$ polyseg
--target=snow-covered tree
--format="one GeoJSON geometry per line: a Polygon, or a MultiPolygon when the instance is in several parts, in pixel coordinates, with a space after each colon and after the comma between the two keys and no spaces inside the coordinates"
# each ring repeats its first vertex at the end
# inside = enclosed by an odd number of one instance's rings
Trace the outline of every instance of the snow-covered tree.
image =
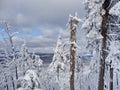
{"type": "Polygon", "coordinates": [[[38,55],[33,55],[33,57],[31,57],[30,53],[29,53],[27,48],[25,42],[24,43],[21,47],[21,49],[18,55],[18,59],[17,57],[16,61],[18,68],[19,73],[21,73],[20,76],[21,74],[24,75],[27,70],[31,69],[40,70],[43,62],[38,55]]]}
{"type": "Polygon", "coordinates": [[[40,79],[38,78],[40,78],[37,72],[38,71],[32,70],[27,70],[25,74],[25,76],[21,77],[18,81],[18,86],[19,86],[17,90],[42,90],[40,87],[40,79]]]}
{"type": "Polygon", "coordinates": [[[119,78],[120,80],[119,74],[120,76],[119,68],[120,70],[120,46],[119,48],[120,44],[120,41],[118,40],[113,41],[115,40],[111,41],[110,44],[109,49],[110,51],[106,59],[106,65],[107,63],[106,70],[107,68],[106,73],[107,73],[106,77],[106,81],[104,82],[106,82],[106,86],[105,90],[119,90],[120,88],[120,82],[119,78]]]}
{"type": "MultiPolygon", "coordinates": [[[[8,70],[8,72],[6,76],[4,76],[9,78],[7,78],[9,82],[10,80],[11,79],[13,86],[13,90],[15,90],[16,86],[14,82],[15,81],[18,79],[17,67],[14,61],[15,61],[16,57],[15,48],[14,47],[13,38],[16,33],[17,35],[17,32],[13,32],[11,28],[11,26],[8,22],[4,21],[2,21],[1,24],[0,24],[3,29],[2,32],[3,41],[1,42],[5,42],[2,44],[7,44],[2,46],[6,46],[4,51],[5,53],[5,57],[6,55],[5,61],[7,61],[9,62],[6,62],[6,66],[14,65],[12,67],[12,69],[10,68],[6,67],[8,68],[4,68],[8,70]],[[15,75],[13,77],[12,74],[13,69],[14,69],[14,71],[15,75]],[[10,69],[12,70],[11,72],[10,73],[10,69]],[[9,59],[10,61],[8,61],[9,59]]],[[[11,82],[8,83],[8,87],[9,85],[11,82]]]]}
{"type": "MultiPolygon", "coordinates": [[[[105,87],[106,85],[105,89],[108,90],[108,89],[111,90],[119,90],[119,79],[118,74],[119,76],[119,71],[117,72],[116,73],[116,68],[118,68],[120,61],[119,58],[119,50],[120,34],[120,27],[119,23],[120,21],[120,17],[119,12],[120,14],[119,8],[120,10],[120,2],[119,0],[115,0],[114,2],[113,0],[114,4],[113,3],[109,12],[110,15],[109,16],[108,32],[107,35],[108,35],[107,48],[108,46],[107,50],[108,54],[106,60],[106,65],[105,74],[106,72],[105,81],[105,87]],[[107,83],[108,82],[110,83],[107,83]]],[[[117,71],[118,70],[120,69],[117,69],[117,71]]]]}
{"type": "Polygon", "coordinates": [[[8,48],[9,48],[7,52],[9,51],[10,53],[12,53],[13,58],[15,53],[15,46],[14,45],[13,39],[16,34],[18,34],[18,32],[16,32],[12,29],[12,26],[7,21],[2,21],[0,22],[0,25],[3,28],[1,32],[4,32],[2,33],[2,36],[5,43],[5,44],[7,44],[8,48]],[[3,34],[3,33],[5,33],[3,34]],[[5,35],[4,35],[5,34],[5,35]]]}
{"type": "Polygon", "coordinates": [[[99,68],[100,64],[99,66],[100,61],[98,60],[100,60],[100,56],[101,44],[100,45],[102,38],[103,40],[103,36],[101,34],[101,30],[103,18],[102,16],[105,14],[105,9],[104,11],[103,6],[104,0],[85,0],[84,2],[86,6],[86,8],[88,12],[88,13],[84,22],[82,26],[83,29],[87,29],[87,33],[88,32],[86,36],[88,39],[88,43],[87,48],[91,50],[92,50],[93,57],[90,63],[90,72],[87,77],[86,79],[88,79],[88,83],[87,88],[83,90],[87,90],[87,89],[89,90],[93,89],[91,90],[97,90],[98,88],[99,68]],[[92,78],[90,77],[96,77],[96,78],[93,83],[90,83],[89,84],[89,80],[90,82],[93,80],[91,80],[92,78]]]}
{"type": "Polygon", "coordinates": [[[62,70],[64,70],[64,62],[66,61],[66,57],[64,56],[63,45],[62,39],[61,36],[59,36],[57,42],[56,48],[55,49],[53,58],[52,62],[49,67],[50,67],[50,70],[54,71],[58,73],[59,73],[60,68],[62,70]]]}
{"type": "MultiPolygon", "coordinates": [[[[54,84],[56,81],[56,84],[57,82],[60,88],[60,90],[67,90],[65,89],[69,90],[67,89],[73,90],[75,89],[74,85],[74,81],[75,73],[77,70],[76,71],[77,67],[76,69],[75,64],[78,65],[77,62],[76,58],[77,60],[78,58],[76,56],[77,53],[76,52],[77,50],[75,49],[79,47],[78,46],[76,43],[76,32],[79,20],[78,16],[77,18],[77,13],[76,16],[71,16],[70,14],[69,20],[69,24],[70,36],[70,40],[65,41],[63,40],[62,39],[60,36],[58,37],[57,44],[55,49],[53,58],[52,62],[49,66],[49,79],[50,77],[51,75],[52,77],[50,78],[52,79],[48,81],[50,82],[51,80],[53,81],[54,79],[54,84]],[[69,80],[70,78],[70,81],[69,80]],[[69,84],[70,83],[70,86],[69,84]]],[[[75,79],[77,82],[76,78],[75,79]]],[[[56,88],[55,86],[54,88],[56,88]]],[[[51,85],[50,86],[51,88],[51,85]]]]}
{"type": "MultiPolygon", "coordinates": [[[[53,59],[50,65],[49,66],[49,71],[48,75],[49,73],[48,80],[51,76],[51,80],[49,80],[49,81],[53,80],[52,81],[54,80],[54,84],[56,81],[56,84],[57,82],[60,88],[58,89],[63,90],[70,88],[69,87],[69,58],[67,57],[68,55],[69,50],[68,52],[68,45],[69,47],[68,43],[69,45],[68,41],[64,42],[64,40],[62,40],[61,36],[59,36],[57,42],[56,49],[55,47],[53,59]],[[63,78],[64,76],[64,80],[63,78]]],[[[56,88],[55,85],[54,88],[56,88]]],[[[51,85],[50,86],[51,88],[51,85]]]]}
{"type": "MultiPolygon", "coordinates": [[[[112,10],[110,10],[113,6],[113,5],[119,1],[120,0],[113,0],[115,1],[111,0],[85,0],[85,4],[88,11],[88,13],[84,22],[82,26],[83,28],[88,30],[87,38],[89,38],[88,47],[89,49],[89,46],[91,51],[92,49],[94,54],[93,57],[94,60],[91,60],[90,68],[92,66],[91,72],[95,70],[96,71],[97,69],[97,78],[98,78],[100,79],[96,80],[98,83],[98,87],[96,83],[91,85],[90,85],[89,89],[95,90],[99,89],[97,90],[104,90],[105,87],[106,89],[106,85],[104,83],[105,78],[106,74],[106,58],[109,52],[106,52],[108,48],[108,39],[109,41],[107,34],[108,36],[108,32],[110,31],[108,27],[111,22],[111,18],[109,14],[109,11],[112,12],[112,10]],[[95,85],[93,88],[92,85],[95,85]]],[[[111,89],[109,90],[114,90],[112,89],[111,89]]],[[[95,75],[94,73],[93,75],[95,75]]]]}
{"type": "Polygon", "coordinates": [[[74,84],[75,71],[75,67],[76,55],[76,34],[77,28],[79,21],[79,17],[78,19],[77,12],[75,16],[70,16],[69,18],[69,22],[70,36],[70,90],[74,90],[75,89],[74,84]]]}
{"type": "Polygon", "coordinates": [[[1,76],[0,83],[0,88],[2,88],[2,90],[6,89],[9,90],[15,90],[20,86],[17,84],[20,78],[20,77],[24,77],[24,75],[25,75],[27,71],[32,69],[33,70],[37,70],[35,71],[40,72],[42,67],[41,68],[42,64],[42,61],[39,56],[35,55],[34,54],[34,58],[31,57],[29,53],[25,43],[21,46],[21,50],[18,52],[16,58],[15,56],[15,60],[12,60],[12,59],[6,62],[5,62],[6,60],[1,62],[1,66],[0,68],[1,72],[0,75],[4,76],[2,78],[1,76]],[[17,77],[16,75],[17,72],[17,77]],[[15,67],[16,65],[16,69],[15,67]]]}

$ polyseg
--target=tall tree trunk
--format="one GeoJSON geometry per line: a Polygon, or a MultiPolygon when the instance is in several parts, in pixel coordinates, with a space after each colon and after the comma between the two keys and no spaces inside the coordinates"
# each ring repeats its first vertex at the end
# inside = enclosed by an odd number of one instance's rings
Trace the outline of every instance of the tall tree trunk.
{"type": "MultiPolygon", "coordinates": [[[[75,47],[74,44],[71,44],[70,49],[70,90],[74,90],[74,80],[75,66],[75,49],[74,51],[75,47]]],[[[71,31],[71,37],[70,38],[71,42],[75,41],[75,32],[73,31],[71,31]]]]}
{"type": "Polygon", "coordinates": [[[75,69],[75,53],[76,45],[75,47],[76,37],[76,24],[77,26],[79,21],[73,17],[70,17],[69,26],[70,24],[70,40],[71,44],[70,49],[70,90],[74,90],[74,83],[75,69]]]}
{"type": "Polygon", "coordinates": [[[107,33],[107,26],[109,13],[109,9],[108,8],[110,4],[110,0],[105,0],[104,4],[103,5],[103,9],[105,10],[105,14],[101,17],[103,18],[101,28],[101,33],[103,37],[102,42],[101,52],[100,63],[99,76],[98,86],[98,90],[104,90],[104,78],[105,70],[105,66],[106,52],[105,53],[106,47],[107,33]]]}

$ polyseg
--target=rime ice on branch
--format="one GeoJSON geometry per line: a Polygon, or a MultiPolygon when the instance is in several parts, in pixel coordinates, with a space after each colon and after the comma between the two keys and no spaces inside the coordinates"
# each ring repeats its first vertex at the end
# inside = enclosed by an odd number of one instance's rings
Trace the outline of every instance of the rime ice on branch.
{"type": "Polygon", "coordinates": [[[109,12],[109,14],[115,15],[120,17],[120,1],[112,7],[109,12]]]}

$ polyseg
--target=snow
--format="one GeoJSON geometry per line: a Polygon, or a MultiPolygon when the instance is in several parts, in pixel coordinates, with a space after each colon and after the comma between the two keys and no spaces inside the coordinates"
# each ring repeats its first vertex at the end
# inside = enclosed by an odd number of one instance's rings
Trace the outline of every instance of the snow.
{"type": "Polygon", "coordinates": [[[52,62],[49,66],[51,72],[57,72],[58,69],[65,70],[65,65],[64,65],[66,62],[67,57],[66,56],[66,50],[64,50],[64,47],[66,43],[63,42],[61,36],[58,37],[58,38],[56,47],[54,53],[56,54],[54,54],[52,62]]]}
{"type": "Polygon", "coordinates": [[[120,17],[120,1],[112,7],[109,12],[110,14],[115,15],[120,17]]]}
{"type": "Polygon", "coordinates": [[[82,29],[91,30],[92,28],[96,28],[97,31],[101,28],[102,16],[103,15],[105,14],[105,10],[103,9],[102,8],[102,4],[101,0],[85,0],[84,2],[87,7],[88,11],[88,16],[86,16],[86,18],[83,23],[82,25],[82,29]]]}
{"type": "Polygon", "coordinates": [[[120,42],[118,41],[112,41],[110,47],[109,47],[113,54],[118,53],[120,53],[119,49],[120,47],[120,42]]]}
{"type": "Polygon", "coordinates": [[[110,48],[109,46],[110,51],[106,59],[106,63],[108,66],[107,65],[108,69],[106,69],[106,80],[105,78],[106,85],[108,88],[109,90],[109,84],[106,83],[112,80],[108,78],[109,72],[110,72],[109,65],[110,65],[112,69],[113,67],[113,86],[114,90],[119,90],[120,86],[119,84],[120,80],[119,81],[120,77],[117,75],[119,75],[120,63],[119,65],[120,60],[119,55],[120,57],[120,49],[119,45],[120,47],[120,42],[118,41],[111,41],[110,44],[110,48]]]}
{"type": "Polygon", "coordinates": [[[76,48],[79,49],[81,48],[79,46],[75,41],[70,43],[75,45],[75,48],[73,50],[76,48]]]}
{"type": "Polygon", "coordinates": [[[72,18],[72,20],[77,20],[75,21],[83,22],[79,17],[78,19],[78,15],[76,11],[75,16],[73,16],[70,14],[69,13],[69,18],[72,18]]]}
{"type": "Polygon", "coordinates": [[[96,31],[98,30],[92,30],[85,36],[88,38],[93,38],[98,39],[102,39],[103,37],[101,34],[96,31]]]}
{"type": "Polygon", "coordinates": [[[58,52],[62,52],[61,49],[62,43],[62,39],[60,35],[59,36],[57,42],[57,44],[54,52],[57,53],[58,52]]]}
{"type": "MultiPolygon", "coordinates": [[[[88,46],[86,50],[86,52],[91,49],[91,52],[89,52],[92,57],[88,60],[82,60],[81,55],[78,54],[83,51],[82,50],[79,45],[77,45],[76,41],[72,41],[64,40],[60,35],[58,38],[56,46],[54,52],[53,61],[49,64],[44,64],[43,66],[43,62],[37,54],[36,56],[34,50],[31,56],[28,52],[28,48],[26,47],[26,43],[24,42],[19,52],[13,54],[14,58],[14,60],[10,58],[4,58],[7,59],[3,62],[0,62],[0,90],[7,90],[7,85],[9,89],[10,90],[14,90],[13,87],[16,90],[70,90],[70,76],[73,72],[70,72],[70,64],[71,64],[70,59],[70,46],[72,43],[76,47],[71,49],[76,51],[75,62],[75,80],[74,84],[75,86],[75,90],[97,90],[98,88],[99,69],[100,65],[101,51],[101,43],[103,36],[102,36],[100,31],[102,19],[102,15],[105,15],[105,10],[101,8],[104,1],[105,0],[84,0],[84,2],[87,7],[88,11],[88,15],[86,15],[86,19],[83,21],[79,19],[77,14],[76,13],[74,17],[70,15],[69,19],[74,21],[73,28],[72,27],[73,32],[77,27],[79,22],[83,22],[82,28],[86,29],[88,33],[87,32],[86,36],[88,40],[88,46]],[[17,77],[16,75],[18,75],[18,79],[17,77]],[[79,49],[81,50],[76,50],[79,49]]],[[[104,90],[109,90],[109,83],[107,82],[113,81],[114,90],[120,90],[120,44],[119,25],[119,21],[115,20],[115,24],[113,21],[110,29],[108,28],[107,48],[106,53],[107,53],[105,63],[105,76],[104,78],[105,82],[105,86],[104,90]],[[113,80],[110,79],[110,68],[113,68],[113,80]]],[[[120,12],[117,11],[119,11],[120,2],[119,2],[111,8],[110,13],[110,14],[118,16],[120,16],[120,12]]],[[[7,53],[6,56],[9,57],[9,53],[7,53]]],[[[72,56],[71,56],[72,59],[74,57],[72,56]]]]}
{"type": "Polygon", "coordinates": [[[17,89],[19,90],[20,89],[21,90],[23,87],[23,90],[25,89],[26,90],[28,89],[33,90],[42,90],[40,88],[39,77],[36,71],[34,70],[28,70],[27,72],[26,70],[25,76],[22,78],[20,78],[21,82],[21,86],[23,86],[17,89]],[[33,88],[35,89],[32,89],[33,88]]]}
{"type": "Polygon", "coordinates": [[[80,28],[85,29],[90,29],[90,28],[92,24],[89,19],[86,19],[82,25],[82,27],[80,28]]]}
{"type": "Polygon", "coordinates": [[[111,66],[114,68],[118,68],[116,70],[120,68],[119,63],[119,58],[115,58],[115,57],[119,57],[120,51],[120,42],[118,41],[112,41],[110,44],[110,48],[109,46],[110,51],[108,56],[106,60],[106,62],[110,64],[111,62],[111,66]]]}

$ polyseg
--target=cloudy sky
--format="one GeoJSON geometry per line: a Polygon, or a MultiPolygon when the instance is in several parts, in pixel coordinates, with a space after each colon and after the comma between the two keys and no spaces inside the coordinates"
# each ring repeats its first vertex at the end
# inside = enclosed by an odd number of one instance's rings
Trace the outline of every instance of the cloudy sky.
{"type": "MultiPolygon", "coordinates": [[[[55,47],[56,41],[59,34],[64,38],[70,37],[69,36],[69,31],[66,25],[68,20],[69,14],[75,15],[73,14],[76,12],[77,12],[79,17],[82,18],[84,17],[84,6],[82,2],[84,0],[0,0],[0,20],[4,20],[8,22],[12,26],[12,30],[20,32],[14,38],[14,44],[19,48],[24,41],[26,41],[27,47],[30,49],[28,50],[32,50],[35,48],[37,51],[42,52],[48,53],[49,52],[53,52],[53,48],[55,47]]],[[[85,40],[80,38],[84,36],[82,29],[81,31],[80,27],[79,25],[78,32],[78,43],[81,44],[84,42],[84,41],[85,40]]],[[[0,35],[0,40],[2,40],[2,38],[0,35]]],[[[1,31],[4,28],[0,28],[1,31]]]]}

